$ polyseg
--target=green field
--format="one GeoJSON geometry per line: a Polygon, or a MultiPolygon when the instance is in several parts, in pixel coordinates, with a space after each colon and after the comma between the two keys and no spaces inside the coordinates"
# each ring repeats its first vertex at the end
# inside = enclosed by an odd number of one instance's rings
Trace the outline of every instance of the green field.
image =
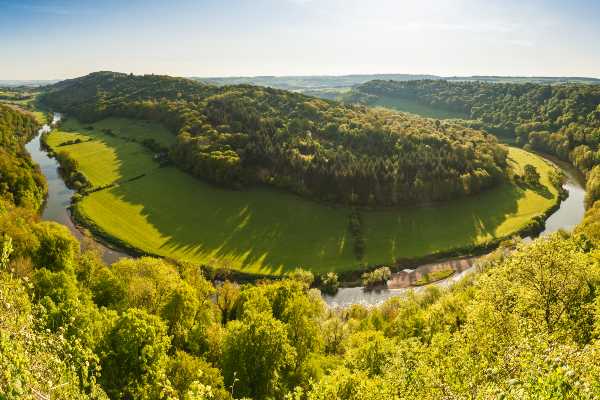
{"type": "Polygon", "coordinates": [[[133,133],[140,123],[124,120],[111,120],[93,124],[94,129],[88,130],[71,119],[61,129],[50,134],[48,143],[56,150],[65,150],[80,161],[81,170],[96,186],[114,182],[123,183],[85,196],[77,206],[79,214],[97,231],[144,252],[221,267],[226,267],[250,273],[280,274],[298,267],[308,268],[316,272],[353,270],[365,265],[392,263],[397,258],[420,257],[465,246],[485,243],[493,239],[510,235],[524,227],[534,217],[540,215],[555,204],[558,194],[549,181],[548,175],[553,167],[537,156],[516,148],[510,148],[510,161],[520,169],[526,162],[535,165],[542,176],[542,183],[549,189],[535,191],[505,184],[479,195],[433,207],[409,207],[393,210],[362,212],[365,232],[366,248],[364,259],[360,262],[356,260],[348,227],[350,210],[343,207],[331,207],[306,200],[290,194],[265,188],[234,191],[211,186],[173,167],[160,168],[152,159],[152,154],[139,144],[105,135],[100,130],[108,124],[119,124],[123,137],[164,136],[165,143],[171,139],[167,131],[155,124],[145,124],[147,132],[133,133]],[[59,144],[77,137],[92,141],[66,146],[59,144]],[[126,180],[143,173],[145,177],[128,182],[126,180]]]}
{"type": "Polygon", "coordinates": [[[379,96],[376,101],[370,104],[372,106],[378,106],[414,114],[424,117],[442,119],[469,119],[468,115],[456,112],[444,110],[425,105],[408,99],[395,98],[382,96],[379,96]]]}
{"type": "MultiPolygon", "coordinates": [[[[48,145],[55,151],[67,151],[78,163],[80,168],[94,188],[124,181],[150,172],[158,167],[157,163],[153,161],[151,152],[136,142],[124,140],[120,137],[137,138],[143,138],[153,134],[166,140],[170,134],[159,125],[146,123],[146,134],[139,132],[139,125],[132,123],[128,136],[113,137],[103,133],[102,129],[116,125],[119,121],[113,120],[83,127],[76,121],[68,118],[61,126],[60,130],[52,132],[47,139],[48,145]],[[76,139],[81,139],[82,143],[67,145],[60,145],[76,139]]],[[[128,125],[124,121],[120,126],[128,125]]]]}

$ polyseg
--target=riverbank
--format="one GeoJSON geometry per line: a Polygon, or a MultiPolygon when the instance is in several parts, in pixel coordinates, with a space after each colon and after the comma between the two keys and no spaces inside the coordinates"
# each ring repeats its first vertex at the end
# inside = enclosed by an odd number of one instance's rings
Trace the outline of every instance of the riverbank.
{"type": "MultiPolygon", "coordinates": [[[[395,272],[394,278],[398,281],[406,280],[414,282],[424,273],[458,262],[466,265],[464,260],[476,260],[478,256],[486,253],[497,247],[500,242],[516,234],[513,233],[477,246],[470,246],[446,252],[435,252],[423,257],[397,259],[395,263],[385,265],[392,265],[395,272]]],[[[36,154],[35,160],[39,160],[45,156],[46,160],[40,160],[50,167],[44,168],[47,179],[53,175],[54,180],[60,180],[58,188],[54,187],[50,192],[63,196],[60,205],[62,213],[59,219],[54,215],[48,215],[47,211],[55,205],[56,201],[50,201],[42,218],[55,220],[68,226],[81,241],[84,236],[81,232],[93,227],[93,221],[83,221],[83,217],[73,210],[72,216],[69,212],[70,200],[74,192],[66,187],[58,175],[57,170],[58,165],[54,159],[50,159],[47,154],[36,154]]],[[[135,247],[128,247],[126,243],[115,243],[110,240],[110,235],[104,238],[101,229],[92,229],[94,233],[94,238],[103,245],[103,250],[111,255],[104,260],[109,263],[127,254],[136,256],[143,255],[150,255],[166,257],[162,254],[138,251],[135,247]],[[129,248],[126,252],[109,249],[116,244],[118,249],[129,248]]],[[[557,196],[551,206],[544,213],[533,219],[518,232],[523,236],[544,231],[544,220],[551,214],[549,220],[562,209],[560,200],[557,196]]],[[[217,278],[223,278],[241,281],[253,281],[263,278],[269,278],[274,276],[267,274],[249,274],[231,269],[219,270],[210,269],[210,275],[217,278]]],[[[360,284],[360,274],[367,269],[361,268],[347,274],[341,271],[342,280],[355,286],[360,284]]],[[[462,269],[457,269],[457,273],[449,279],[452,280],[461,275],[462,269]]],[[[392,282],[390,291],[399,286],[392,282]]],[[[581,196],[577,197],[583,198],[584,193],[583,189],[579,187],[581,196]]],[[[28,146],[33,147],[37,145],[32,141],[28,146]]],[[[569,180],[564,184],[568,187],[571,181],[569,180]]],[[[583,215],[583,206],[581,206],[581,215],[583,215]]],[[[349,289],[341,288],[342,292],[349,289]]],[[[473,265],[469,264],[469,268],[473,265]]]]}
{"type": "Polygon", "coordinates": [[[76,192],[68,188],[60,174],[58,162],[53,158],[49,157],[41,142],[41,135],[45,132],[49,132],[52,125],[57,123],[60,119],[60,114],[55,114],[54,120],[49,124],[45,124],[34,138],[25,145],[26,149],[35,163],[38,165],[46,180],[48,188],[47,195],[41,213],[41,218],[45,220],[57,222],[66,226],[73,235],[81,242],[88,240],[94,240],[102,252],[104,262],[111,263],[123,257],[127,257],[128,255],[115,249],[103,245],[85,233],[84,228],[78,226],[71,217],[70,213],[71,199],[76,192]]]}
{"type": "MultiPolygon", "coordinates": [[[[281,276],[299,266],[320,274],[333,271],[341,275],[346,282],[358,281],[364,270],[380,265],[397,266],[397,270],[420,263],[460,256],[481,254],[496,246],[504,238],[539,230],[548,210],[559,202],[549,182],[547,165],[539,158],[519,149],[510,149],[512,162],[519,168],[528,163],[535,164],[541,172],[545,193],[508,183],[502,184],[479,195],[433,206],[411,207],[389,210],[361,210],[364,252],[359,259],[355,253],[354,237],[348,233],[351,209],[328,206],[312,202],[278,191],[257,188],[235,192],[206,184],[172,167],[159,168],[149,152],[131,139],[139,136],[134,129],[144,122],[109,119],[83,126],[71,118],[60,131],[51,133],[49,142],[55,150],[65,151],[79,164],[80,170],[89,180],[91,187],[85,191],[86,195],[76,204],[73,214],[75,220],[106,242],[136,255],[145,254],[209,265],[224,267],[226,273],[239,279],[259,279],[266,276],[281,276]]],[[[169,133],[157,129],[158,138],[169,133]]]]}
{"type": "MultiPolygon", "coordinates": [[[[457,258],[418,265],[411,269],[402,270],[394,274],[387,287],[383,287],[373,290],[367,290],[360,286],[340,288],[336,295],[324,295],[323,298],[330,307],[345,307],[355,304],[360,304],[366,306],[374,306],[382,303],[392,297],[401,296],[412,290],[417,292],[423,290],[425,287],[414,287],[413,283],[422,276],[433,271],[453,268],[455,272],[452,276],[446,279],[429,284],[431,285],[448,286],[460,280],[466,275],[474,272],[478,261],[482,256],[457,258]]],[[[543,230],[537,235],[544,236],[562,230],[570,231],[582,220],[585,213],[584,201],[585,197],[585,182],[577,170],[569,164],[549,158],[549,162],[554,162],[565,174],[566,179],[563,183],[563,189],[568,192],[568,197],[562,200],[559,207],[546,221],[543,230]]]]}

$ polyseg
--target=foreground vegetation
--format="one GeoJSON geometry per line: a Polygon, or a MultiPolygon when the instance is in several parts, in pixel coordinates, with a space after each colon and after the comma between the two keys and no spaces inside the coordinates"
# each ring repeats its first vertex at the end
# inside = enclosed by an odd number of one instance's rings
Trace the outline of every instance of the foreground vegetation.
{"type": "Polygon", "coordinates": [[[165,166],[153,159],[155,154],[142,144],[143,133],[165,144],[172,136],[157,124],[121,119],[107,119],[88,125],[79,123],[73,118],[66,120],[58,131],[52,132],[45,140],[54,153],[71,158],[77,173],[70,176],[85,195],[75,206],[76,218],[96,233],[124,247],[151,254],[255,274],[279,275],[300,266],[319,273],[331,271],[341,272],[361,269],[365,265],[392,264],[399,258],[414,258],[456,250],[467,252],[474,248],[513,234],[528,227],[532,220],[539,219],[558,202],[558,194],[551,180],[553,168],[539,157],[518,149],[509,149],[509,162],[515,175],[523,176],[525,164],[533,164],[542,177],[539,187],[506,183],[482,194],[442,205],[373,211],[361,210],[357,228],[351,230],[354,211],[349,208],[328,206],[308,201],[286,193],[262,188],[246,189],[243,193],[217,187],[201,182],[171,166],[165,166]],[[447,228],[439,230],[440,220],[447,228]]]}
{"type": "Polygon", "coordinates": [[[88,123],[111,117],[125,117],[150,120],[166,125],[178,139],[169,154],[171,160],[181,169],[212,183],[235,188],[249,187],[258,183],[288,190],[300,195],[327,202],[374,206],[423,203],[471,195],[500,184],[506,177],[506,152],[493,137],[451,122],[436,121],[358,106],[353,107],[281,90],[244,85],[217,87],[185,79],[151,75],[137,76],[107,72],[100,72],[53,85],[40,100],[53,109],[64,112],[88,123]]]}
{"type": "Polygon", "coordinates": [[[327,309],[316,290],[309,288],[312,274],[296,272],[283,281],[265,281],[257,285],[239,285],[228,282],[213,287],[201,268],[193,264],[171,264],[163,260],[144,258],[119,261],[111,266],[104,265],[92,247],[81,251],[64,226],[46,222],[36,223],[34,213],[3,201],[0,213],[1,244],[0,287],[0,391],[6,398],[125,399],[229,399],[233,398],[340,399],[378,399],[499,398],[518,399],[561,398],[595,399],[600,395],[600,253],[600,205],[591,209],[573,236],[557,234],[520,247],[507,258],[501,250],[480,266],[478,271],[450,289],[431,287],[422,292],[390,300],[378,308],[327,309]]]}

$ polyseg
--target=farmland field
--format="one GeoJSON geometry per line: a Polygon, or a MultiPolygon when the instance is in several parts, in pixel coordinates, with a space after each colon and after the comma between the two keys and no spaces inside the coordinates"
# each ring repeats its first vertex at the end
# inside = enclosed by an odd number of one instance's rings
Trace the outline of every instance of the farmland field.
{"type": "Polygon", "coordinates": [[[152,153],[141,145],[125,139],[150,137],[168,144],[175,138],[163,128],[154,124],[127,120],[104,120],[87,127],[72,119],[65,122],[60,130],[50,134],[48,142],[53,149],[66,151],[79,161],[80,170],[97,186],[116,182],[121,184],[86,195],[76,206],[78,215],[97,232],[143,252],[243,271],[247,273],[280,274],[300,266],[317,272],[353,270],[366,265],[390,263],[399,258],[418,257],[466,246],[485,243],[495,238],[509,236],[524,227],[534,217],[542,214],[555,204],[558,194],[547,177],[553,168],[540,157],[516,148],[510,148],[510,161],[519,169],[529,162],[539,170],[543,190],[524,189],[507,183],[476,196],[430,207],[408,207],[390,210],[361,212],[364,226],[366,248],[363,259],[359,262],[355,257],[352,237],[348,232],[350,209],[319,204],[287,193],[265,188],[234,191],[206,184],[173,167],[160,167],[152,158],[152,153]],[[101,131],[111,125],[118,136],[109,136],[101,131]],[[64,146],[60,144],[81,137],[82,143],[64,146]],[[126,181],[142,174],[143,178],[126,181]]]}
{"type": "Polygon", "coordinates": [[[441,119],[468,119],[470,116],[460,113],[436,108],[413,101],[409,99],[395,98],[381,96],[377,98],[378,99],[369,105],[374,106],[378,106],[418,115],[425,117],[441,119]]]}

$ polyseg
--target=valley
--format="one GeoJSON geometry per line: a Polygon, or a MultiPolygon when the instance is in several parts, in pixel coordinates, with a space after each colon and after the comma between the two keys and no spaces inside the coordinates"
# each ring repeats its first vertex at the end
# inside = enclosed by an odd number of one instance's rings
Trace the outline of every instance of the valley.
{"type": "Polygon", "coordinates": [[[147,122],[113,118],[83,125],[72,118],[67,118],[58,129],[48,134],[46,141],[54,153],[65,152],[76,161],[79,170],[90,182],[89,192],[74,204],[74,213],[77,221],[108,242],[135,253],[150,254],[234,270],[253,275],[280,275],[300,267],[319,273],[357,271],[369,265],[395,264],[397,260],[415,260],[434,255],[468,253],[518,233],[557,204],[559,195],[548,178],[554,167],[536,155],[511,147],[508,155],[512,166],[518,171],[526,164],[533,164],[542,174],[541,183],[545,193],[507,183],[478,195],[437,205],[360,211],[364,231],[365,251],[361,260],[357,260],[348,226],[352,209],[341,206],[321,204],[281,191],[261,187],[239,190],[232,190],[205,183],[171,166],[162,166],[153,159],[154,154],[138,142],[131,141],[149,136],[166,145],[175,138],[159,125],[147,122]],[[111,128],[110,136],[104,132],[111,128]]]}

